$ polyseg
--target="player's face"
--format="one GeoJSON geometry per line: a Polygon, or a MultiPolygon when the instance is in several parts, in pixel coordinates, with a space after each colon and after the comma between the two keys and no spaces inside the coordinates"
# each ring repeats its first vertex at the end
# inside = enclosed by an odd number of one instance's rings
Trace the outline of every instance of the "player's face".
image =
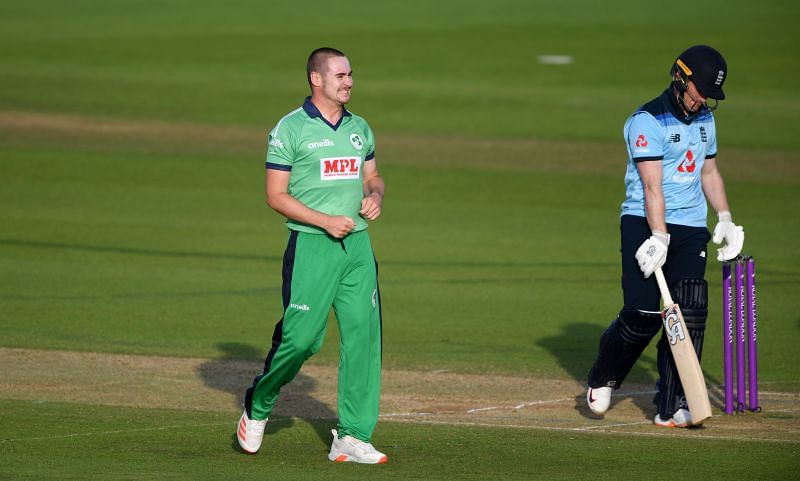
{"type": "Polygon", "coordinates": [[[350,100],[350,93],[353,83],[352,70],[350,66],[349,61],[346,57],[329,57],[327,60],[327,66],[321,77],[322,83],[321,87],[323,95],[331,101],[341,105],[347,104],[350,100]]]}
{"type": "Polygon", "coordinates": [[[684,95],[684,105],[687,110],[692,113],[697,112],[702,106],[706,104],[707,98],[700,93],[693,81],[689,80],[687,89],[684,95]]]}

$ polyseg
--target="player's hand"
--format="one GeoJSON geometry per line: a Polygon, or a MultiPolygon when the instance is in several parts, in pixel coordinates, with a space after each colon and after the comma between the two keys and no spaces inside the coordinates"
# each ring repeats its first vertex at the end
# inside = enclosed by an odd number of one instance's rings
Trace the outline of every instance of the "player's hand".
{"type": "Polygon", "coordinates": [[[329,216],[325,225],[324,228],[329,234],[335,238],[342,238],[349,234],[355,227],[355,221],[349,217],[341,215],[343,216],[329,216]]]}
{"type": "Polygon", "coordinates": [[[732,221],[731,213],[727,211],[718,212],[718,222],[713,232],[712,242],[719,245],[725,240],[725,245],[719,249],[717,259],[722,262],[730,260],[738,256],[741,251],[743,246],[744,236],[743,227],[735,225],[732,221]]]}
{"type": "Polygon", "coordinates": [[[382,196],[376,193],[373,193],[368,196],[363,198],[361,202],[361,206],[360,215],[368,220],[374,220],[381,214],[382,196]]]}
{"type": "Polygon", "coordinates": [[[645,278],[650,277],[657,268],[662,267],[666,260],[670,236],[667,232],[653,231],[652,235],[642,243],[635,253],[636,258],[640,268],[645,278]]]}

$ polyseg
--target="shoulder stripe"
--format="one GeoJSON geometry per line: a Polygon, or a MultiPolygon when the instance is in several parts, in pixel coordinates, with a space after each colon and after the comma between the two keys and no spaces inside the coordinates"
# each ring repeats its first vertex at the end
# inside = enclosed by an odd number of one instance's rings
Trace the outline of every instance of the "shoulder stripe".
{"type": "Polygon", "coordinates": [[[274,135],[278,136],[277,135],[282,122],[287,118],[291,116],[301,110],[302,110],[302,106],[290,112],[281,118],[278,122],[274,129],[274,135]]]}
{"type": "Polygon", "coordinates": [[[665,158],[662,156],[652,156],[650,157],[641,157],[633,158],[632,160],[636,163],[642,162],[645,161],[651,161],[662,160],[665,158]]]}
{"type": "Polygon", "coordinates": [[[269,169],[277,170],[282,171],[291,171],[293,166],[280,164],[270,162],[266,162],[266,168],[269,169]]]}

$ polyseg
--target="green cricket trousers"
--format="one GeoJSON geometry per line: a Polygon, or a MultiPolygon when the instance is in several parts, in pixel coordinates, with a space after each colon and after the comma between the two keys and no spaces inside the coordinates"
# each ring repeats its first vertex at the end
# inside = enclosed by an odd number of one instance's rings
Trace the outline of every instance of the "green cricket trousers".
{"type": "Polygon", "coordinates": [[[272,411],[282,386],[291,381],[299,371],[303,363],[321,348],[326,331],[330,308],[334,308],[340,335],[340,355],[338,377],[338,430],[340,436],[349,435],[366,442],[370,440],[377,422],[379,409],[382,336],[380,299],[377,280],[377,265],[367,231],[353,232],[341,240],[325,235],[291,230],[283,261],[283,316],[276,326],[263,371],[246,391],[244,405],[249,419],[266,419],[272,411]]]}

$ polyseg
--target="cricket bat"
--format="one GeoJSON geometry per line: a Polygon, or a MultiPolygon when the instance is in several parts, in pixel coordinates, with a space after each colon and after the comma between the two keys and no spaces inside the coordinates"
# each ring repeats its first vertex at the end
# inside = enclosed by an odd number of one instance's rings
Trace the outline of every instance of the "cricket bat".
{"type": "Polygon", "coordinates": [[[710,403],[704,378],[698,359],[678,304],[673,302],[663,273],[660,267],[655,272],[656,277],[663,301],[663,309],[661,314],[664,327],[683,388],[693,425],[697,425],[706,419],[712,416],[710,403]]]}

